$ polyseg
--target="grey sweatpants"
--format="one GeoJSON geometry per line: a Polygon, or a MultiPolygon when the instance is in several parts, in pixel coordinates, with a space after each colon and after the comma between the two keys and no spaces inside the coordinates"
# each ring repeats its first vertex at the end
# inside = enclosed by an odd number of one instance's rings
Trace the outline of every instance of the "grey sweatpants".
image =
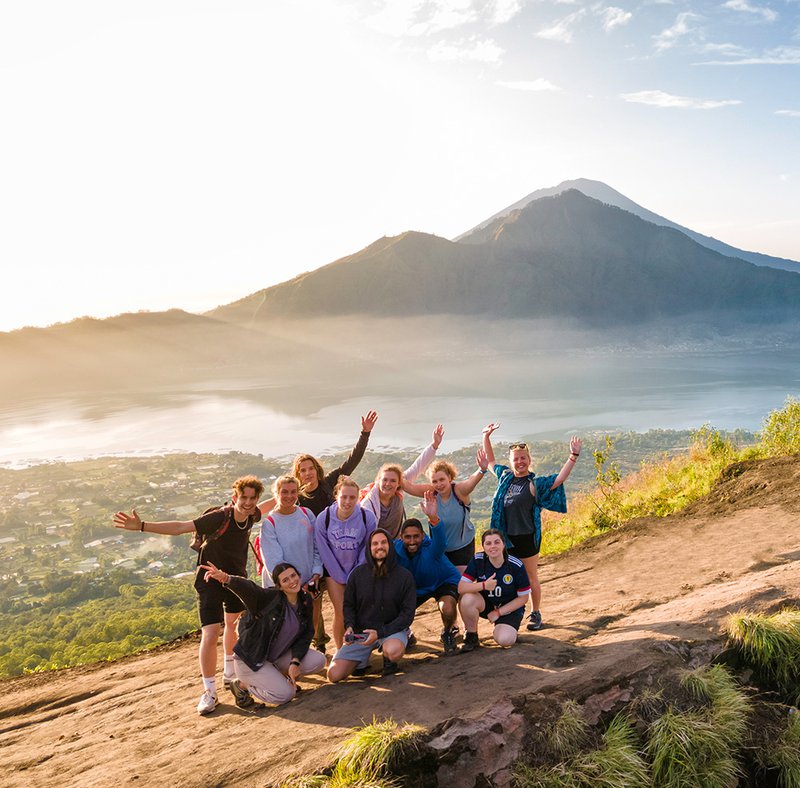
{"type": "MultiPolygon", "coordinates": [[[[237,677],[256,700],[266,703],[279,705],[289,702],[295,696],[296,691],[285,674],[289,667],[292,658],[291,652],[287,651],[273,663],[265,662],[259,670],[253,672],[238,656],[234,655],[234,664],[237,677]]],[[[301,661],[299,674],[304,675],[322,671],[326,665],[325,655],[314,649],[309,649],[301,661]]]]}

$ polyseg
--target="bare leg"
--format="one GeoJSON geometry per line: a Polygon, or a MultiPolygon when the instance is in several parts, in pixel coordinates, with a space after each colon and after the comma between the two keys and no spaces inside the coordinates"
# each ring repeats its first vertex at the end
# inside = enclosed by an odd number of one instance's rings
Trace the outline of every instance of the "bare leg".
{"type": "Polygon", "coordinates": [[[342,647],[344,635],[343,601],[345,586],[334,581],[329,576],[326,580],[326,587],[334,610],[333,633],[333,638],[336,645],[337,649],[342,647]]]}
{"type": "Polygon", "coordinates": [[[233,649],[238,639],[238,635],[237,622],[242,613],[224,613],[225,623],[223,637],[224,656],[231,657],[233,653],[233,649]]]}
{"type": "Polygon", "coordinates": [[[204,678],[211,679],[215,678],[217,663],[217,645],[222,626],[221,624],[210,624],[202,627],[201,634],[201,640],[199,650],[199,659],[201,674],[204,678]]]}
{"type": "Polygon", "coordinates": [[[510,647],[517,641],[517,630],[512,626],[505,624],[498,624],[494,627],[493,634],[493,638],[498,645],[504,647],[510,647]]]}
{"type": "Polygon", "coordinates": [[[450,596],[444,596],[438,601],[438,605],[443,623],[444,630],[447,631],[451,629],[455,623],[457,610],[457,604],[455,599],[450,596]]]}
{"type": "Polygon", "coordinates": [[[485,601],[482,595],[478,593],[467,593],[462,596],[459,601],[458,606],[466,632],[477,633],[479,615],[485,607],[485,601]]]}
{"type": "Polygon", "coordinates": [[[344,679],[351,675],[358,665],[358,661],[342,659],[331,662],[328,668],[327,675],[328,680],[335,683],[344,679]]]}
{"type": "Polygon", "coordinates": [[[528,575],[531,586],[531,603],[533,611],[540,609],[541,599],[541,586],[538,577],[538,555],[521,559],[528,575]]]}

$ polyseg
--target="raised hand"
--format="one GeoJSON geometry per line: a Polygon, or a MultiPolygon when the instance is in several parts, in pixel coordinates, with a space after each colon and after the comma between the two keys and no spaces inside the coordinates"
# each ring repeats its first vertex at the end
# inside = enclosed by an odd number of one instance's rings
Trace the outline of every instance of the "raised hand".
{"type": "Polygon", "coordinates": [[[441,444],[444,434],[444,428],[442,424],[438,424],[434,429],[432,435],[432,445],[434,449],[438,449],[441,444]]]}
{"type": "Polygon", "coordinates": [[[497,587],[496,573],[494,573],[484,581],[484,586],[486,591],[492,591],[497,587]]]}
{"type": "Polygon", "coordinates": [[[124,512],[118,512],[114,515],[113,520],[116,528],[121,528],[126,530],[141,531],[142,521],[135,509],[133,509],[130,515],[124,512]]]}
{"type": "Polygon", "coordinates": [[[208,582],[211,578],[221,583],[225,583],[230,579],[230,575],[217,567],[210,562],[208,564],[200,565],[200,568],[206,570],[204,577],[205,582],[208,582]]]}
{"type": "Polygon", "coordinates": [[[572,436],[570,440],[570,452],[573,454],[579,455],[581,451],[582,445],[582,440],[576,436],[572,436]]]}
{"type": "Polygon", "coordinates": [[[476,453],[476,461],[478,466],[481,471],[485,471],[488,469],[489,461],[488,456],[484,449],[479,448],[476,453]]]}
{"type": "Polygon", "coordinates": [[[438,520],[438,506],[435,492],[432,490],[427,490],[424,494],[423,500],[421,501],[420,505],[423,512],[429,520],[438,520]]]}
{"type": "Polygon", "coordinates": [[[490,435],[500,427],[500,422],[497,423],[490,423],[485,426],[482,431],[482,434],[487,437],[492,436],[490,435]]]}
{"type": "Polygon", "coordinates": [[[377,420],[378,416],[377,412],[371,409],[366,415],[361,417],[362,432],[371,432],[377,420]]]}

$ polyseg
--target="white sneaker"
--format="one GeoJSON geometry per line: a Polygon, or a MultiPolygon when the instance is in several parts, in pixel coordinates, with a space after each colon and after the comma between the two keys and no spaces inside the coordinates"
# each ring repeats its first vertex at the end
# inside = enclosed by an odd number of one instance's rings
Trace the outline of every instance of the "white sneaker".
{"type": "Polygon", "coordinates": [[[224,689],[229,690],[231,687],[231,683],[236,679],[236,675],[234,674],[229,676],[227,675],[223,675],[223,685],[224,689]]]}
{"type": "Polygon", "coordinates": [[[206,690],[201,697],[197,707],[198,714],[205,715],[212,713],[216,708],[218,704],[218,701],[216,696],[212,694],[210,690],[206,690]]]}

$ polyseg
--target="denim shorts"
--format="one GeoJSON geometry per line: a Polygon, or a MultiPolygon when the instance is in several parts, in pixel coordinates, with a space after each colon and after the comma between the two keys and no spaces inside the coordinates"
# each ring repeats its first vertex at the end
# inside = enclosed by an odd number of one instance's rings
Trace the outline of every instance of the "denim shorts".
{"type": "Polygon", "coordinates": [[[382,646],[385,640],[392,639],[396,639],[402,642],[403,646],[406,647],[408,642],[408,631],[404,630],[379,639],[371,645],[365,645],[362,643],[345,643],[334,655],[332,661],[343,660],[350,660],[358,663],[358,667],[366,667],[369,662],[370,656],[373,650],[382,646]]]}

